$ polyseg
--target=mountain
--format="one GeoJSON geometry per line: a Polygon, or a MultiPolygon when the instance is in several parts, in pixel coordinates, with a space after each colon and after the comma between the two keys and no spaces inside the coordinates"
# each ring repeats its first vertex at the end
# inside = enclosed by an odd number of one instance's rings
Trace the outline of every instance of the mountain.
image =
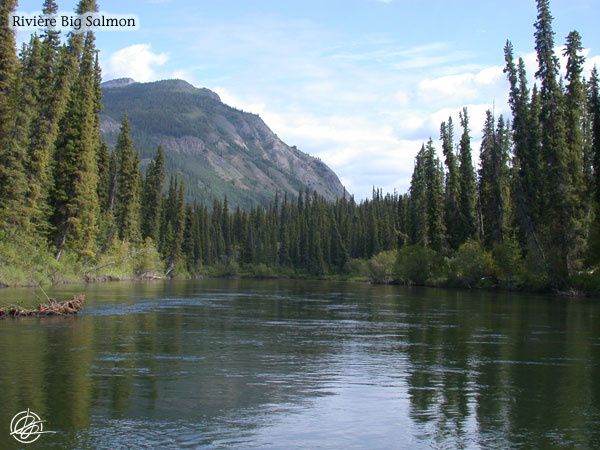
{"type": "Polygon", "coordinates": [[[344,195],[344,188],[335,173],[320,160],[287,145],[273,133],[258,115],[241,111],[224,104],[216,93],[204,88],[197,88],[182,80],[166,80],[148,83],[138,83],[128,78],[107,81],[102,84],[104,110],[101,115],[101,129],[103,137],[109,146],[114,147],[123,115],[128,114],[134,143],[141,156],[143,166],[153,157],[159,144],[164,148],[168,171],[184,179],[188,190],[188,197],[209,204],[215,199],[227,195],[230,205],[247,208],[259,204],[266,204],[277,192],[295,196],[307,188],[332,201],[344,195]]]}

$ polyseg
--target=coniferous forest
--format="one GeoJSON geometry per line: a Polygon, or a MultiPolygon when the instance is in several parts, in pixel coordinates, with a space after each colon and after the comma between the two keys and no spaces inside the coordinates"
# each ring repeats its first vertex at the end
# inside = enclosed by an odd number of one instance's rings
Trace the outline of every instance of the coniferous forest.
{"type": "MultiPolygon", "coordinates": [[[[538,13],[534,36],[538,65],[532,86],[523,59],[515,57],[510,41],[503,49],[511,115],[506,117],[487,111],[479,160],[474,160],[469,111],[463,108],[456,124],[450,118],[441,124],[439,138],[428,140],[417,153],[409,192],[385,194],[374,188],[372,199],[356,202],[350,195],[331,203],[308,191],[293,199],[276,193],[270,204],[246,210],[229,208],[227,198],[214,199],[212,208],[186,201],[185,186],[176,175],[167,176],[162,148],[143,172],[124,116],[115,150],[110,150],[100,138],[99,115],[102,107],[98,55],[93,33],[63,35],[52,28],[35,35],[18,51],[7,19],[16,7],[16,0],[0,1],[0,284],[15,285],[152,276],[270,276],[368,277],[372,282],[491,288],[600,292],[600,81],[597,69],[585,78],[582,37],[574,30],[564,40],[565,67],[560,68],[549,0],[537,0],[538,13]]],[[[95,0],[80,0],[77,13],[98,10],[95,0]]],[[[52,0],[44,0],[43,13],[54,14],[59,6],[52,0]]]]}

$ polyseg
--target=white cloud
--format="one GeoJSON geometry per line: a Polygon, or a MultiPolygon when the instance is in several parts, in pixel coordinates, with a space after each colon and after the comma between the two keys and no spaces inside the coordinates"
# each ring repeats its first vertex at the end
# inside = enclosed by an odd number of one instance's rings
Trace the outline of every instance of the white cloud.
{"type": "Polygon", "coordinates": [[[172,71],[166,78],[173,79],[177,79],[184,80],[193,85],[196,86],[199,84],[195,77],[193,73],[188,70],[184,69],[179,69],[172,71]]]}
{"type": "MultiPolygon", "coordinates": [[[[283,95],[267,81],[250,74],[245,77],[256,81],[251,84],[226,83],[215,89],[224,102],[243,110],[258,113],[272,130],[290,145],[296,145],[302,150],[319,157],[339,175],[350,192],[361,198],[369,196],[374,185],[389,191],[396,189],[403,192],[408,188],[416,154],[424,141],[432,137],[437,144],[440,122],[452,115],[458,132],[458,113],[463,105],[468,104],[475,152],[486,109],[491,109],[495,95],[505,95],[506,88],[501,66],[483,67],[461,63],[461,56],[457,65],[447,65],[448,55],[462,55],[440,42],[404,49],[393,43],[378,43],[373,50],[352,48],[350,52],[342,46],[329,45],[325,52],[314,51],[323,45],[313,41],[309,34],[299,32],[299,41],[306,41],[283,66],[277,66],[277,78],[289,75],[288,90],[283,95]],[[441,75],[420,83],[422,71],[409,73],[396,69],[399,65],[416,67],[429,66],[429,72],[441,75]],[[299,77],[289,66],[303,65],[320,67],[320,72],[299,77]]],[[[262,55],[253,55],[258,60],[252,65],[242,69],[253,72],[257,65],[274,66],[274,56],[278,56],[279,44],[260,42],[262,55]]],[[[230,39],[238,43],[247,37],[238,38],[233,30],[230,39]]],[[[243,51],[247,49],[236,48],[235,53],[243,51]]],[[[221,53],[220,59],[228,55],[221,53]]]]}
{"type": "Polygon", "coordinates": [[[128,77],[140,82],[152,81],[160,78],[156,71],[157,67],[164,65],[168,60],[168,54],[164,53],[157,53],[153,52],[150,44],[136,44],[124,48],[112,53],[106,63],[106,67],[103,72],[106,74],[105,79],[125,77],[128,77]]]}
{"type": "Polygon", "coordinates": [[[446,100],[451,99],[454,101],[467,101],[490,94],[494,96],[505,90],[505,77],[502,66],[492,66],[474,73],[470,72],[444,76],[436,78],[423,80],[418,85],[419,94],[423,100],[437,102],[441,99],[446,100]]]}
{"type": "MultiPolygon", "coordinates": [[[[227,89],[222,87],[216,87],[211,89],[218,94],[222,102],[237,109],[248,112],[250,112],[261,115],[265,113],[266,109],[265,103],[258,100],[256,101],[249,100],[243,99],[237,96],[231,92],[227,89]]],[[[267,125],[271,125],[268,122],[267,125]]]]}
{"type": "MultiPolygon", "coordinates": [[[[177,76],[215,90],[225,103],[243,110],[259,114],[265,122],[282,140],[320,158],[338,174],[350,192],[361,198],[369,197],[373,185],[403,192],[408,188],[415,156],[424,141],[432,137],[437,149],[440,123],[453,116],[457,142],[460,134],[459,112],[465,104],[470,111],[473,152],[476,160],[486,109],[495,109],[496,116],[510,112],[506,104],[508,89],[501,56],[496,65],[475,64],[478,56],[440,41],[411,47],[398,40],[379,35],[344,36],[306,20],[281,20],[277,17],[251,16],[216,25],[210,24],[193,25],[195,40],[189,47],[194,53],[202,55],[202,67],[188,67],[189,73],[177,71],[177,76]]],[[[531,77],[535,71],[535,53],[524,55],[531,77]]],[[[183,28],[179,34],[190,38],[183,28]]],[[[589,57],[588,65],[599,58],[589,57]]]]}
{"type": "Polygon", "coordinates": [[[394,97],[398,104],[398,105],[403,106],[409,104],[411,100],[411,94],[407,92],[404,90],[399,90],[395,93],[394,97]]]}

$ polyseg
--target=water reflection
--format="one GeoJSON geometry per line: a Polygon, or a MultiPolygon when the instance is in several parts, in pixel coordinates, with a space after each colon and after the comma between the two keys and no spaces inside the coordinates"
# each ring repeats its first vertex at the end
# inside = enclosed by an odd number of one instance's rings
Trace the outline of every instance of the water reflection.
{"type": "MultiPolygon", "coordinates": [[[[194,282],[98,285],[87,287],[88,301],[84,314],[77,318],[0,321],[0,388],[4,398],[0,412],[0,429],[6,430],[14,413],[29,408],[48,421],[48,427],[60,433],[41,437],[39,448],[84,448],[229,446],[408,448],[600,447],[600,305],[592,301],[564,301],[532,296],[372,286],[348,283],[204,281],[194,282]]],[[[15,441],[0,432],[0,448],[17,448],[15,441]]],[[[25,291],[0,291],[0,304],[3,298],[32,295],[25,291]]],[[[52,294],[65,297],[82,287],[64,287],[52,294]]]]}

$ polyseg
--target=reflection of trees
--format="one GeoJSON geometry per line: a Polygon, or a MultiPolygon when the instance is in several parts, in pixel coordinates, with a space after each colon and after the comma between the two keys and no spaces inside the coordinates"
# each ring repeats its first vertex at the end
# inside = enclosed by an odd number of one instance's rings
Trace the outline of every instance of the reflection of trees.
{"type": "MultiPolygon", "coordinates": [[[[89,423],[91,381],[88,376],[89,368],[93,358],[93,323],[87,318],[75,317],[66,319],[54,318],[35,319],[3,323],[3,338],[0,342],[0,353],[2,357],[0,376],[0,387],[3,397],[0,419],[2,424],[8,424],[15,413],[28,408],[47,420],[48,428],[72,429],[86,427],[89,423]]],[[[3,433],[0,433],[0,448],[12,448],[15,442],[3,433]],[[5,438],[7,446],[2,445],[5,438]]]]}
{"type": "MultiPolygon", "coordinates": [[[[65,447],[75,447],[82,442],[74,434],[93,424],[94,418],[169,421],[186,420],[193,424],[239,416],[247,430],[260,425],[260,413],[271,406],[297,405],[327,394],[352,357],[363,358],[367,352],[377,357],[376,369],[400,381],[398,390],[406,386],[410,406],[409,413],[420,435],[430,443],[453,447],[473,446],[510,448],[520,441],[538,449],[562,445],[584,448],[599,446],[600,428],[589,426],[600,421],[600,322],[595,304],[512,295],[443,290],[373,287],[359,284],[323,283],[251,283],[219,280],[195,284],[101,285],[91,288],[90,303],[108,314],[55,320],[2,322],[0,346],[1,423],[8,424],[15,412],[29,407],[66,434],[57,437],[65,447]]],[[[0,432],[0,448],[5,448],[5,438],[0,432]]]]}
{"type": "Polygon", "coordinates": [[[597,403],[600,385],[597,361],[600,355],[593,343],[600,335],[600,326],[589,318],[589,305],[518,296],[422,290],[422,299],[408,302],[407,352],[410,363],[407,379],[413,420],[423,426],[430,438],[444,442],[450,439],[457,446],[465,445],[466,433],[477,432],[480,446],[508,447],[523,441],[537,449],[563,445],[587,448],[600,443],[600,428],[590,426],[600,415],[597,403]]]}
{"type": "Polygon", "coordinates": [[[12,328],[0,343],[3,359],[0,363],[0,385],[5,396],[0,417],[7,424],[16,411],[30,407],[64,434],[46,440],[59,439],[68,447],[77,446],[76,434],[90,425],[94,415],[113,419],[188,420],[197,422],[235,412],[254,409],[262,413],[261,404],[296,404],[314,395],[325,380],[318,376],[305,375],[323,373],[335,342],[324,341],[319,330],[325,320],[334,313],[307,307],[307,302],[282,300],[275,289],[266,289],[251,296],[243,293],[232,295],[235,289],[223,289],[223,281],[203,283],[201,288],[194,288],[193,284],[165,285],[162,289],[114,285],[94,286],[88,294],[89,303],[107,314],[77,317],[53,322],[5,323],[12,328]],[[124,305],[132,308],[124,313],[118,311],[124,305]],[[315,339],[310,338],[311,330],[315,332],[315,339]]]}

